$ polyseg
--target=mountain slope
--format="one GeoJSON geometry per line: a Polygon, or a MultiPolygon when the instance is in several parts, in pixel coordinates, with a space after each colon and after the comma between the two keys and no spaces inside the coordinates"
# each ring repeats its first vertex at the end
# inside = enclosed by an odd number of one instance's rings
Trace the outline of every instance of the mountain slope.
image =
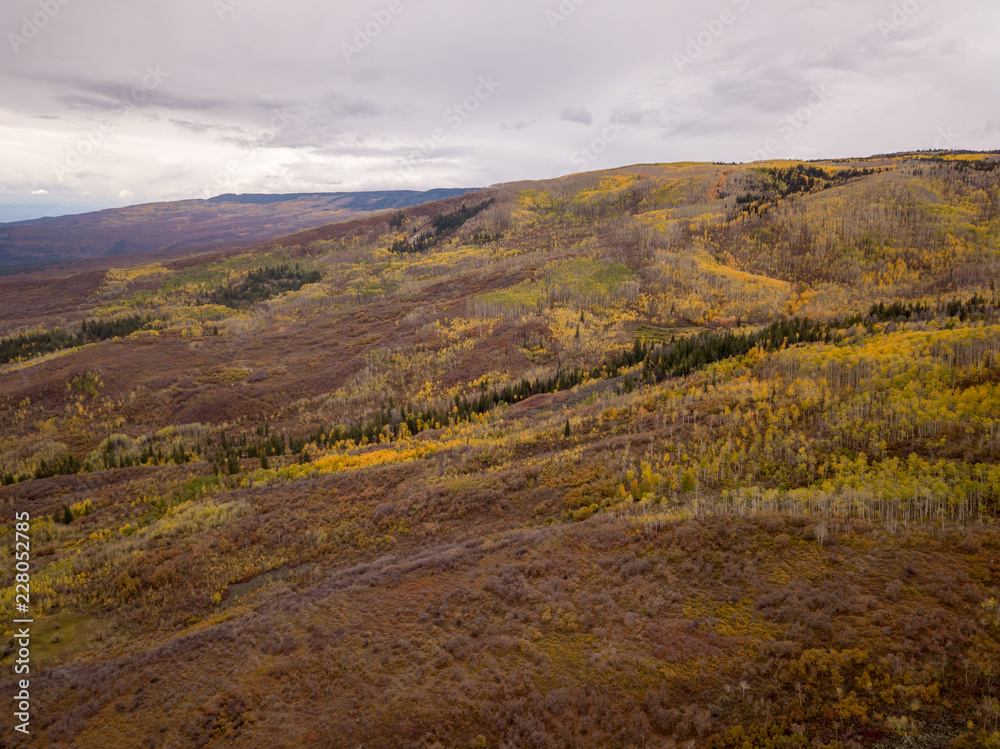
{"type": "Polygon", "coordinates": [[[996,154],[935,153],[809,163],[644,165],[541,182],[511,184],[390,215],[351,219],[241,250],[163,263],[108,265],[63,279],[78,308],[54,314],[45,294],[15,296],[24,317],[0,342],[0,473],[6,556],[13,555],[13,512],[32,514],[33,701],[39,746],[694,747],[981,747],[997,741],[996,667],[1000,660],[1000,303],[1000,161],[996,154]]]}

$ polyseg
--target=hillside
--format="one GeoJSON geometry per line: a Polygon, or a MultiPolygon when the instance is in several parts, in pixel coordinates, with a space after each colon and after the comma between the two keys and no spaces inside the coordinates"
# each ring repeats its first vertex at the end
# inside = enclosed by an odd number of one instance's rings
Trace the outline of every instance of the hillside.
{"type": "MultiPolygon", "coordinates": [[[[212,255],[141,263],[108,258],[82,272],[19,277],[0,286],[12,314],[0,331],[0,470],[5,562],[14,568],[14,512],[30,512],[34,746],[653,747],[988,747],[1000,745],[1000,460],[1000,155],[936,152],[810,163],[649,164],[540,182],[506,184],[448,200],[314,228],[212,255]]],[[[13,690],[14,639],[4,648],[4,687],[13,690]]]]}
{"type": "Polygon", "coordinates": [[[221,249],[258,243],[286,234],[375,211],[405,208],[463,194],[468,191],[448,189],[424,192],[398,191],[268,195],[221,195],[210,199],[155,203],[54,218],[0,224],[0,266],[46,263],[141,254],[161,250],[171,250],[176,257],[198,250],[221,249]]]}

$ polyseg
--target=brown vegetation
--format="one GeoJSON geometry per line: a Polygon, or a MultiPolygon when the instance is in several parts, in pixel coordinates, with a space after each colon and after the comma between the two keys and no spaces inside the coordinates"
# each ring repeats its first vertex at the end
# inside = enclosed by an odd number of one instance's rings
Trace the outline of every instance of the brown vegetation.
{"type": "Polygon", "coordinates": [[[1000,495],[1000,341],[995,283],[1000,244],[995,155],[935,154],[809,165],[653,165],[489,189],[496,202],[423,252],[390,253],[397,239],[457,207],[454,201],[341,224],[267,245],[176,262],[121,265],[58,280],[52,274],[9,290],[21,309],[5,334],[141,313],[156,321],[134,334],[0,366],[0,504],[7,514],[1,555],[9,563],[12,512],[32,513],[32,610],[43,636],[31,671],[37,746],[760,747],[994,746],[1000,726],[1000,535],[996,524],[1000,495]],[[322,280],[252,305],[227,307],[211,302],[213,293],[278,263],[299,263],[322,280]],[[824,326],[791,341],[770,324],[807,315],[824,326]],[[699,341],[689,361],[671,359],[689,340],[699,341]]]}

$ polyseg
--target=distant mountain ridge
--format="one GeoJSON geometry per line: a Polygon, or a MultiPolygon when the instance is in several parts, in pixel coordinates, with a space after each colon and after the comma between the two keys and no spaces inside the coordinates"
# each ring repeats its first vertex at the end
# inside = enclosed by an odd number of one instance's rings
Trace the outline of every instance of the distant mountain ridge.
{"type": "Polygon", "coordinates": [[[41,264],[146,253],[160,250],[207,249],[233,247],[263,242],[288,234],[382,210],[397,210],[461,195],[474,191],[470,189],[436,189],[422,192],[405,190],[319,193],[222,195],[207,199],[152,203],[81,214],[0,224],[0,265],[41,264]]]}
{"type": "Polygon", "coordinates": [[[342,205],[360,210],[369,210],[398,209],[458,196],[471,191],[467,189],[436,189],[422,192],[405,190],[389,191],[370,191],[323,193],[255,194],[225,194],[210,198],[205,202],[267,205],[305,198],[315,198],[348,199],[342,205]]]}

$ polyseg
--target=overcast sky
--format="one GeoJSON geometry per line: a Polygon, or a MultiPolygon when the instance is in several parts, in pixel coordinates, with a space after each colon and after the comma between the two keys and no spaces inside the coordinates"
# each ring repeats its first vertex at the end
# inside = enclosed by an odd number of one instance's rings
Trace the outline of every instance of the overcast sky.
{"type": "Polygon", "coordinates": [[[715,0],[695,3],[688,0],[380,0],[369,2],[318,0],[3,0],[0,17],[0,203],[25,205],[97,207],[240,192],[286,192],[479,186],[636,163],[692,160],[747,161],[763,157],[822,158],[930,148],[1000,149],[1000,4],[995,0],[715,0]]]}

